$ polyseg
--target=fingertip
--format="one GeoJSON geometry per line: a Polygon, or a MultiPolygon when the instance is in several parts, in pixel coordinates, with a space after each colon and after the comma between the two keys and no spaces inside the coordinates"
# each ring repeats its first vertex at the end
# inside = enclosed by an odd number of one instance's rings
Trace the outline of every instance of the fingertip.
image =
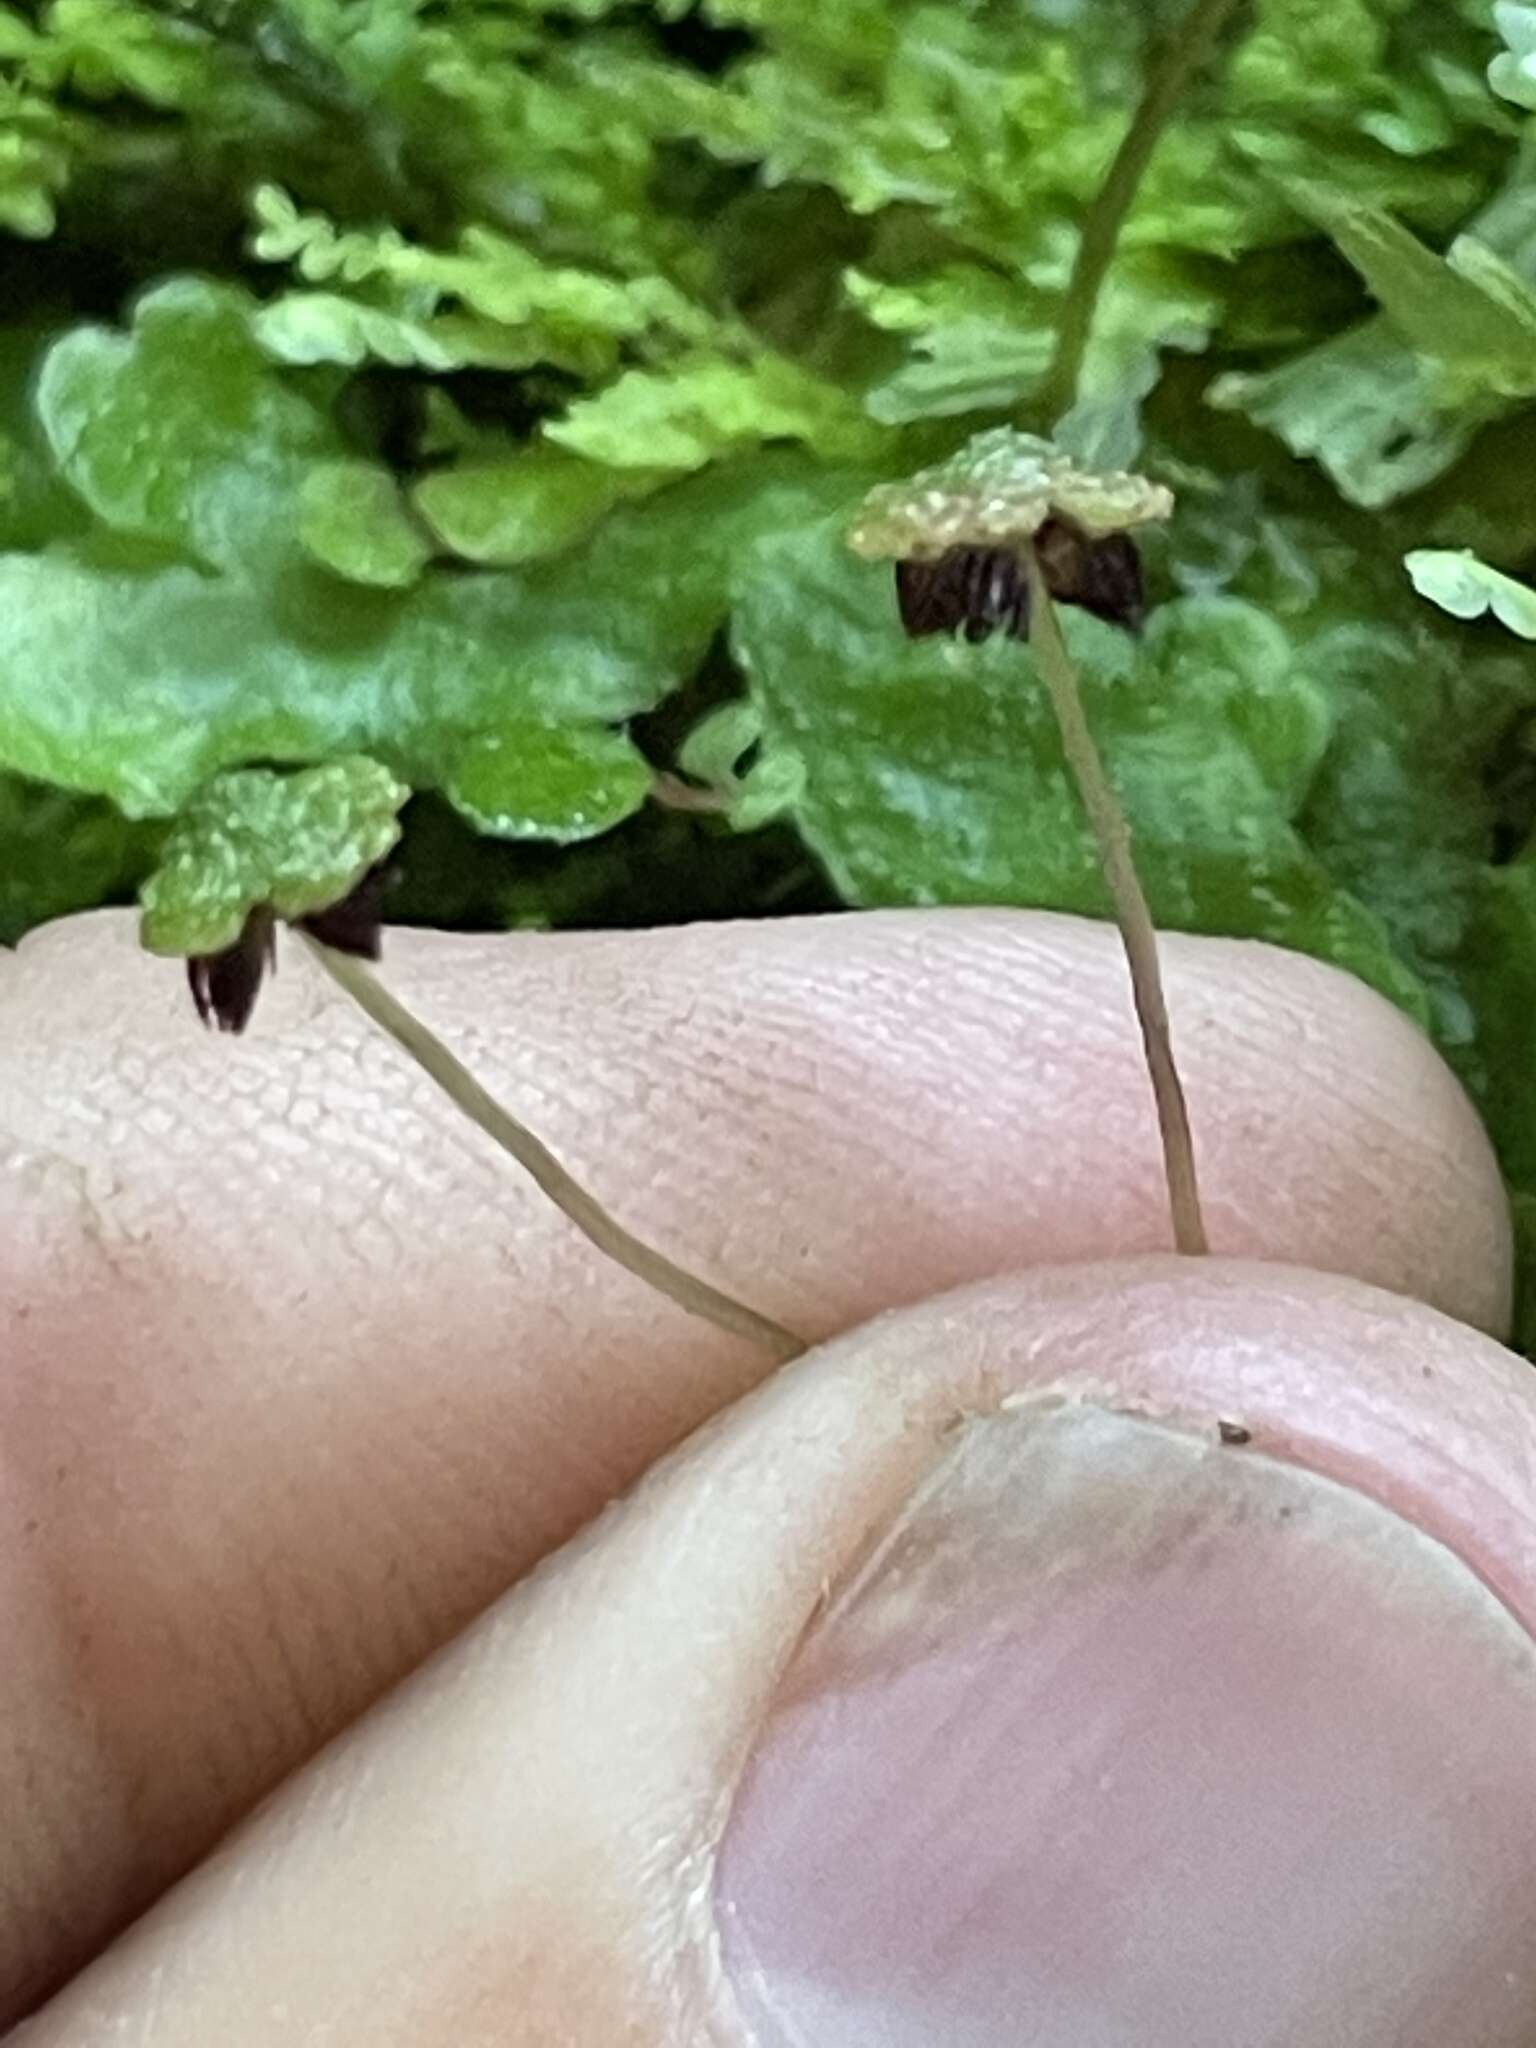
{"type": "MultiPolygon", "coordinates": [[[[1110,926],[1041,912],[896,912],[643,933],[468,937],[409,930],[390,934],[386,976],[509,1100],[550,1100],[547,1134],[577,1157],[599,1141],[604,1191],[700,1260],[720,1248],[742,1269],[722,1278],[779,1288],[781,1318],[824,1334],[878,1310],[1008,1268],[1163,1249],[1171,1243],[1155,1121],[1117,936],[1110,926]],[[874,1239],[848,1211],[849,1186],[879,1188],[884,1216],[874,1239]]],[[[1416,1025],[1356,978],[1309,958],[1251,942],[1164,935],[1162,946],[1176,1051],[1185,1080],[1215,1250],[1350,1274],[1423,1300],[1496,1335],[1510,1325],[1513,1257],[1508,1202],[1492,1147],[1465,1092],[1416,1025]]],[[[117,1122],[136,1169],[155,1175],[141,1120],[165,1123],[190,1086],[214,1157],[229,1135],[248,1145],[253,1098],[347,1090],[361,1115],[380,1086],[356,1087],[357,1046],[381,1077],[398,1063],[290,948],[246,1041],[216,1044],[199,1029],[174,964],[143,955],[131,919],[110,911],[45,927],[26,941],[3,985],[13,1024],[0,1090],[13,1137],[56,1146],[61,1123],[90,1144],[90,1118],[60,1114],[60,1090],[117,1122]]],[[[446,1105],[428,1100],[431,1122],[457,1134],[446,1105]]],[[[323,1187],[331,1162],[311,1142],[312,1173],[323,1187]]],[[[517,1177],[502,1171],[509,1206],[524,1204],[517,1177]]],[[[353,1132],[332,1130],[344,1160],[353,1132]]]]}
{"type": "Polygon", "coordinates": [[[1232,1113],[1233,1226],[1220,1251],[1355,1277],[1426,1303],[1494,1337],[1507,1335],[1513,1308],[1514,1248],[1507,1188],[1488,1133],[1466,1089],[1419,1026],[1374,988],[1332,964],[1251,941],[1169,938],[1173,981],[1188,972],[1199,982],[1190,997],[1191,1030],[1234,1058],[1243,1098],[1232,1113]],[[1289,1142],[1290,1186],[1273,1185],[1274,1163],[1289,1142]]]}

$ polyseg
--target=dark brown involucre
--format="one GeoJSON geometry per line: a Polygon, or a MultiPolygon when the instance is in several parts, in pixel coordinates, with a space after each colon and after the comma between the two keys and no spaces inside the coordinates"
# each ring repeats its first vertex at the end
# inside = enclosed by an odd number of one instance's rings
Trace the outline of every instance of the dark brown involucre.
{"type": "MultiPolygon", "coordinates": [[[[251,912],[237,942],[219,953],[190,957],[187,962],[188,979],[197,1012],[205,1026],[234,1034],[242,1033],[250,1021],[264,978],[276,965],[276,915],[269,905],[260,905],[251,912]]],[[[386,863],[369,871],[345,898],[324,910],[296,919],[296,923],[332,949],[376,962],[381,956],[383,900],[396,879],[396,871],[386,863]]]]}
{"type": "Polygon", "coordinates": [[[187,962],[188,979],[197,1012],[205,1026],[236,1034],[243,1032],[250,1019],[266,972],[275,966],[275,916],[268,906],[259,906],[250,912],[241,934],[234,944],[218,953],[190,957],[187,962]]]}
{"type": "Polygon", "coordinates": [[[908,637],[915,639],[963,631],[968,642],[983,643],[999,628],[1017,640],[1028,637],[1029,591],[1021,563],[1011,550],[961,546],[950,550],[933,562],[903,561],[896,565],[896,583],[901,620],[908,637]]]}
{"type": "MultiPolygon", "coordinates": [[[[1029,587],[1021,559],[1012,549],[963,546],[950,549],[934,561],[904,560],[896,565],[898,604],[904,630],[911,639],[961,632],[970,643],[982,643],[1000,630],[1015,639],[1029,637],[1029,587]]],[[[1059,602],[1074,605],[1133,632],[1141,630],[1147,611],[1140,557],[1132,539],[1121,533],[1094,540],[1066,520],[1046,520],[1033,542],[1051,595],[1059,602]]]]}
{"type": "Polygon", "coordinates": [[[308,932],[332,949],[376,962],[381,956],[384,900],[398,878],[397,870],[387,862],[370,870],[344,899],[324,910],[298,920],[308,932]]]}
{"type": "Polygon", "coordinates": [[[1135,543],[1127,534],[1113,534],[1094,541],[1063,519],[1047,520],[1036,536],[1035,543],[1048,586],[1056,601],[1076,606],[1137,633],[1145,623],[1147,609],[1141,559],[1135,543]]]}

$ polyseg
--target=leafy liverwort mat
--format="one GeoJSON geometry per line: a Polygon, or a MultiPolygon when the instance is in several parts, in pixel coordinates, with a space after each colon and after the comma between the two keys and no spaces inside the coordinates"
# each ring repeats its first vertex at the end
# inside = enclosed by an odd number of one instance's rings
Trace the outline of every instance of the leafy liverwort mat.
{"type": "Polygon", "coordinates": [[[393,916],[485,928],[780,913],[846,905],[1006,902],[1103,914],[1103,884],[1029,652],[1016,639],[901,635],[888,568],[851,552],[847,527],[865,495],[1007,421],[1100,468],[1136,467],[1175,492],[1175,517],[1143,544],[1148,616],[1139,636],[1079,609],[1064,624],[1161,923],[1299,947],[1361,976],[1428,1026],[1482,1104],[1525,1220],[1536,1215],[1536,592],[1536,6],[1469,0],[1252,0],[1227,11],[1140,176],[1064,418],[1057,343],[1076,253],[1141,94],[1189,27],[1190,0],[120,0],[11,0],[0,21],[0,936],[146,887],[146,942],[176,954],[225,943],[264,902],[295,916],[325,907],[395,845],[393,916]]]}

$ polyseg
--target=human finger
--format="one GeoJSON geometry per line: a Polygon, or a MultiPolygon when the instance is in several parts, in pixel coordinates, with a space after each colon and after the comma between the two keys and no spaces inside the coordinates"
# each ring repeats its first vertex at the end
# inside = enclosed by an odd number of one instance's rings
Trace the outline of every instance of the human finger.
{"type": "MultiPolygon", "coordinates": [[[[0,981],[0,1249],[6,1371],[0,1385],[0,1608],[11,1649],[0,1671],[0,1806],[15,1816],[0,1886],[0,2014],[19,2010],[201,1854],[240,1812],[702,1419],[752,1385],[766,1364],[609,1269],[298,956],[287,958],[250,1037],[232,1045],[197,1030],[175,971],[140,955],[127,920],[98,917],[40,933],[0,981]]],[[[394,934],[388,978],[637,1230],[810,1337],[989,1272],[1152,1247],[1167,1240],[1153,1117],[1113,933],[1061,918],[958,912],[634,935],[477,940],[394,934]]],[[[1259,946],[1168,940],[1170,994],[1217,1246],[1353,1271],[1493,1327],[1508,1310],[1508,1233],[1497,1175],[1466,1100],[1411,1026],[1350,980],[1259,946]]]]}
{"type": "Polygon", "coordinates": [[[1151,1262],[1024,1275],[885,1318],[803,1361],[716,1421],[328,1752],[17,2038],[18,2048],[91,2048],[127,2037],[169,2048],[311,2048],[340,2039],[397,2048],[984,2048],[1004,2037],[1050,2048],[1265,2048],[1331,2041],[1357,2048],[1522,2048],[1536,2022],[1536,1643],[1536,1403],[1527,1366],[1444,1317],[1348,1282],[1247,1264],[1151,1262]]]}

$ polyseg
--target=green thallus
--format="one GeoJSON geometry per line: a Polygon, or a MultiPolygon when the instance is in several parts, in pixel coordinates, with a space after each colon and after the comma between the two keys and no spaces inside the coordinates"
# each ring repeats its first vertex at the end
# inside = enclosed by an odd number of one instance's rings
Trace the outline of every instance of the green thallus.
{"type": "MultiPolygon", "coordinates": [[[[895,560],[902,622],[913,637],[958,630],[977,641],[999,627],[1031,643],[1096,840],[1123,942],[1158,1114],[1175,1240],[1181,1252],[1207,1249],[1186,1106],[1172,1050],[1153,925],[1132,857],[1129,831],[1084,713],[1079,682],[1055,616],[1055,601],[1076,604],[1137,631],[1144,611],[1139,561],[1127,534],[1136,526],[1169,516],[1171,495],[1137,476],[1084,470],[1047,444],[1005,429],[979,437],[947,465],[872,493],[851,538],[859,553],[895,560]]],[[[190,984],[203,1021],[242,1030],[273,960],[278,918],[294,924],[332,978],[489,1136],[511,1154],[596,1247],[689,1311],[788,1359],[806,1347],[798,1336],[684,1270],[622,1228],[525,1126],[485,1092],[450,1051],[375,979],[367,962],[378,955],[378,849],[353,894],[320,909],[256,897],[237,939],[187,962],[190,984]]],[[[1052,417],[1075,398],[1099,298],[1136,192],[1169,117],[1239,0],[1197,0],[1167,44],[1085,226],[1064,307],[1047,386],[1052,417]]],[[[373,825],[393,845],[398,802],[373,825]]],[[[211,825],[224,826],[216,801],[211,825]]]]}
{"type": "MultiPolygon", "coordinates": [[[[896,560],[904,624],[914,637],[960,629],[975,640],[1000,627],[1031,642],[1097,842],[1124,944],[1159,1120],[1175,1241],[1183,1253],[1206,1250],[1188,1117],[1172,1050],[1153,927],[1131,856],[1128,830],[1084,715],[1077,676],[1058,628],[1054,601],[1076,603],[1135,629],[1143,610],[1139,565],[1128,531],[1169,514],[1173,501],[1165,488],[1123,472],[1088,472],[1036,438],[1003,429],[979,437],[946,464],[871,493],[849,538],[862,556],[896,560]]],[[[276,923],[286,917],[336,985],[485,1133],[528,1172],[543,1192],[600,1251],[690,1313],[787,1361],[807,1348],[797,1334],[671,1260],[622,1226],[527,1126],[487,1092],[443,1042],[374,976],[382,913],[381,867],[398,830],[395,815],[405,792],[372,764],[349,763],[291,778],[249,772],[212,786],[179,865],[195,876],[207,840],[225,854],[219,870],[245,884],[270,865],[272,894],[253,904],[234,942],[188,960],[188,977],[202,1017],[229,1030],[243,1030],[273,959],[276,923]],[[292,827],[306,808],[355,856],[365,844],[371,861],[331,904],[284,896],[280,871],[292,827]],[[357,839],[354,813],[336,799],[362,790],[373,800],[365,838],[357,839]]],[[[177,862],[146,895],[147,921],[175,907],[177,862]]],[[[231,905],[220,904],[218,913],[233,930],[231,905]]]]}

